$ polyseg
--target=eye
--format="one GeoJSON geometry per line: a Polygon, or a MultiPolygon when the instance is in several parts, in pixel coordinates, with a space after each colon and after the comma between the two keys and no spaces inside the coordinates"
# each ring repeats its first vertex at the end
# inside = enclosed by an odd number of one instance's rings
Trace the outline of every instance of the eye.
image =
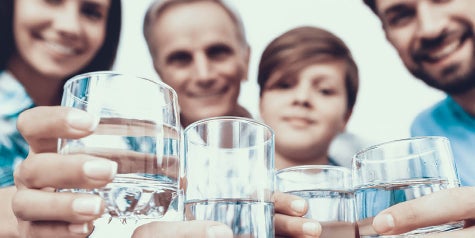
{"type": "Polygon", "coordinates": [[[403,26],[408,23],[414,18],[416,14],[416,9],[415,11],[414,7],[410,7],[402,5],[399,5],[392,7],[386,11],[385,18],[386,18],[385,22],[390,26],[394,27],[398,27],[403,26]]]}
{"type": "Polygon", "coordinates": [[[173,65],[182,67],[188,65],[192,62],[192,58],[191,54],[188,53],[183,51],[172,52],[167,58],[166,61],[168,65],[173,65]]]}
{"type": "Polygon", "coordinates": [[[319,92],[324,95],[328,95],[329,96],[335,94],[335,90],[328,88],[322,88],[318,90],[320,91],[319,92]]]}
{"type": "Polygon", "coordinates": [[[226,58],[231,55],[232,55],[233,51],[232,48],[227,45],[223,44],[218,44],[210,47],[206,50],[206,53],[209,58],[213,60],[221,60],[226,58]]]}
{"type": "Polygon", "coordinates": [[[283,90],[292,88],[294,85],[294,83],[290,80],[280,80],[269,86],[269,89],[283,90]]]}
{"type": "Polygon", "coordinates": [[[96,4],[92,3],[84,3],[81,8],[81,14],[82,14],[88,18],[94,20],[100,20],[105,18],[106,14],[106,9],[103,8],[96,4]]]}
{"type": "Polygon", "coordinates": [[[398,27],[403,26],[411,21],[415,16],[415,10],[410,8],[401,8],[388,14],[387,15],[386,17],[388,25],[394,27],[398,27]]]}

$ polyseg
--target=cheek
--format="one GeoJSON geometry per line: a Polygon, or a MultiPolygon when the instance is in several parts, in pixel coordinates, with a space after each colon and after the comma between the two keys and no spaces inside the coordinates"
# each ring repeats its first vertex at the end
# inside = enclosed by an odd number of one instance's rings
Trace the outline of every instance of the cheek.
{"type": "Polygon", "coordinates": [[[260,104],[260,115],[263,121],[267,123],[271,123],[272,121],[272,119],[274,119],[278,109],[274,107],[279,103],[276,103],[276,100],[273,100],[273,97],[269,97],[265,94],[261,97],[260,104]]]}
{"type": "Polygon", "coordinates": [[[105,30],[106,26],[101,24],[100,26],[96,26],[88,28],[85,29],[89,29],[87,32],[88,38],[94,52],[98,52],[99,50],[105,42],[106,35],[105,30]]]}
{"type": "Polygon", "coordinates": [[[399,32],[395,32],[391,34],[393,36],[390,36],[389,41],[394,47],[402,59],[405,60],[409,59],[410,54],[411,50],[411,45],[412,33],[405,31],[401,31],[399,32]]]}

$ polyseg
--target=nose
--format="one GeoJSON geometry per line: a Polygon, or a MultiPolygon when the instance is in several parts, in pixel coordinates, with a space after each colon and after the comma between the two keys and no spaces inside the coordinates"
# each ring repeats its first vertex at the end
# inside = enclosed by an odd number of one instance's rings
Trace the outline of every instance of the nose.
{"type": "Polygon", "coordinates": [[[441,13],[440,7],[436,7],[432,6],[432,4],[425,1],[420,1],[417,11],[418,11],[417,16],[418,29],[416,33],[419,39],[424,40],[429,40],[434,39],[440,36],[444,29],[445,25],[445,19],[441,13]]]}
{"type": "MultiPolygon", "coordinates": [[[[57,12],[54,18],[54,26],[57,31],[64,37],[68,38],[73,39],[77,38],[80,33],[81,29],[80,15],[79,10],[80,12],[79,6],[72,4],[67,4],[62,10],[57,12]]],[[[72,3],[77,1],[71,1],[72,3]]]]}
{"type": "Polygon", "coordinates": [[[296,105],[307,107],[311,107],[311,100],[310,100],[312,93],[311,95],[311,90],[312,90],[310,85],[299,83],[300,84],[296,85],[293,91],[293,94],[294,100],[293,104],[296,105]]]}
{"type": "Polygon", "coordinates": [[[212,84],[213,80],[212,71],[212,64],[208,58],[203,54],[197,54],[194,59],[194,77],[196,81],[204,86],[208,86],[208,85],[212,84]]]}

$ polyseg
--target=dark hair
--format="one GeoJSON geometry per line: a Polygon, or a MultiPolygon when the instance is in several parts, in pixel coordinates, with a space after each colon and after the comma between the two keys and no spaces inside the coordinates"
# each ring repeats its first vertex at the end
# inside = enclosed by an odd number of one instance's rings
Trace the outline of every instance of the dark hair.
{"type": "Polygon", "coordinates": [[[341,39],[328,31],[320,28],[307,26],[293,29],[284,33],[273,40],[264,50],[261,57],[258,70],[258,83],[260,87],[260,95],[262,95],[265,85],[272,73],[280,69],[285,69],[284,77],[294,75],[307,66],[317,62],[323,62],[327,60],[344,60],[346,63],[346,72],[345,83],[347,94],[347,101],[348,111],[351,111],[356,101],[359,81],[358,74],[358,69],[354,61],[349,49],[341,39]]]}
{"type": "Polygon", "coordinates": [[[147,43],[149,49],[152,54],[153,55],[151,42],[152,44],[151,34],[152,30],[151,28],[155,20],[168,9],[172,7],[189,3],[200,2],[211,2],[215,3],[223,9],[229,16],[235,25],[237,30],[237,34],[242,44],[247,47],[248,45],[246,38],[244,27],[241,19],[239,15],[228,5],[224,1],[220,0],[155,0],[149,6],[145,15],[143,25],[143,34],[147,43]]]}
{"type": "MultiPolygon", "coordinates": [[[[96,55],[88,65],[74,74],[79,74],[87,72],[102,70],[107,70],[111,68],[115,60],[120,37],[121,25],[121,4],[120,0],[111,0],[111,4],[106,25],[106,35],[104,43],[96,55]]],[[[14,0],[0,0],[0,70],[4,70],[9,59],[16,49],[16,45],[14,41],[13,30],[13,24],[14,0]]]]}
{"type": "Polygon", "coordinates": [[[376,14],[377,14],[376,4],[375,0],[363,0],[364,3],[376,14]]]}

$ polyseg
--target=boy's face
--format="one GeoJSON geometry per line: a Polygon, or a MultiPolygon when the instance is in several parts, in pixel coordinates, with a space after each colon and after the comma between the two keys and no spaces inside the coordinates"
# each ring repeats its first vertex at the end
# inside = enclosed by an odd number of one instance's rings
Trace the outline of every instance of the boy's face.
{"type": "Polygon", "coordinates": [[[462,93],[475,87],[475,1],[469,0],[376,0],[377,12],[382,22],[387,38],[396,49],[407,68],[416,76],[431,86],[453,94],[462,93]]]}
{"type": "Polygon", "coordinates": [[[326,155],[330,143],[337,134],[343,131],[349,116],[347,105],[347,96],[345,83],[346,65],[344,61],[336,60],[310,64],[301,70],[294,76],[283,78],[282,71],[273,72],[263,89],[260,104],[260,113],[264,122],[274,129],[276,136],[276,147],[278,153],[294,158],[308,159],[326,155]]]}
{"type": "Polygon", "coordinates": [[[247,47],[239,36],[237,27],[228,14],[218,5],[212,2],[203,1],[199,2],[177,5],[165,10],[162,16],[157,19],[152,30],[152,38],[154,65],[162,80],[177,91],[183,121],[188,124],[195,121],[209,117],[229,115],[236,109],[240,88],[241,81],[247,78],[249,52],[247,47]]]}

